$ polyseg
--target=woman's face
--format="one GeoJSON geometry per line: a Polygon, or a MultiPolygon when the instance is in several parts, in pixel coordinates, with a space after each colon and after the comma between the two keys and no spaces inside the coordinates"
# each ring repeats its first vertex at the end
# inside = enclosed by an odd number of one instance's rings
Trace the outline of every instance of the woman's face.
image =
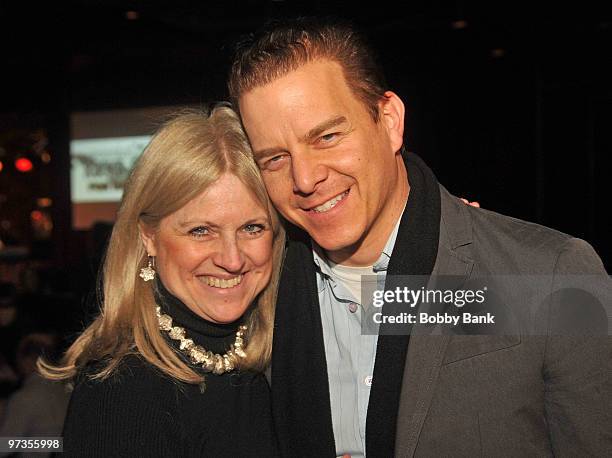
{"type": "Polygon", "coordinates": [[[195,313],[207,320],[219,323],[230,323],[241,317],[254,299],[269,282],[272,269],[272,254],[273,232],[267,213],[250,190],[234,175],[226,173],[205,191],[174,213],[162,219],[158,231],[150,232],[141,227],[142,237],[149,255],[156,257],[156,271],[165,287],[195,313]]]}

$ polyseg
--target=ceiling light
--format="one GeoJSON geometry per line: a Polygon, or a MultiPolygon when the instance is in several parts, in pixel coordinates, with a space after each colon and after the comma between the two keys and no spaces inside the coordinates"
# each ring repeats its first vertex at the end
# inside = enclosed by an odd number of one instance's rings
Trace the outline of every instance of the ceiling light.
{"type": "Polygon", "coordinates": [[[456,20],[451,23],[452,28],[456,30],[459,30],[467,28],[468,24],[467,21],[463,20],[456,20]]]}

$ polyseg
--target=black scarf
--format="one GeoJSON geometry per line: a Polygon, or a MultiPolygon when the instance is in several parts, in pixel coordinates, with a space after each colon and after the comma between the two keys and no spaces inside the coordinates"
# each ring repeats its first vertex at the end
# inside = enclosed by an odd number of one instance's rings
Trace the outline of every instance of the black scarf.
{"type": "MultiPolygon", "coordinates": [[[[409,153],[405,160],[411,188],[409,198],[400,225],[392,256],[389,263],[385,285],[385,290],[393,290],[395,286],[393,276],[398,275],[420,275],[427,276],[432,273],[437,255],[441,212],[439,185],[433,173],[418,156],[409,153]]],[[[397,417],[404,370],[410,335],[384,335],[386,327],[382,325],[378,341],[375,364],[366,420],[366,454],[367,458],[390,457],[394,455],[397,417]]],[[[387,311],[388,304],[384,305],[383,314],[387,311]]]]}
{"type": "MultiPolygon", "coordinates": [[[[313,258],[309,240],[299,237],[289,244],[278,295],[272,365],[272,392],[274,416],[282,454],[295,457],[335,456],[335,451],[329,394],[329,388],[313,258]]],[[[387,272],[386,289],[390,288],[390,279],[396,275],[430,275],[437,257],[440,217],[440,192],[438,183],[432,172],[417,155],[409,153],[404,155],[411,190],[405,210],[402,216],[394,248],[387,272]]],[[[366,423],[366,453],[367,457],[393,457],[398,409],[409,339],[409,335],[384,335],[384,327],[379,337],[366,423]]]]}

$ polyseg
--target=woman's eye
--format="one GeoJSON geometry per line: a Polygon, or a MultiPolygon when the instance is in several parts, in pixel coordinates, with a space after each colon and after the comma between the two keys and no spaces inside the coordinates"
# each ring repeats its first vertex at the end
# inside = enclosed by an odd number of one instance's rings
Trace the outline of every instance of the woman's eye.
{"type": "Polygon", "coordinates": [[[249,224],[244,227],[245,232],[246,232],[250,234],[257,234],[261,233],[264,229],[264,226],[260,224],[249,224]]]}
{"type": "Polygon", "coordinates": [[[190,230],[190,234],[197,238],[202,237],[209,234],[209,230],[208,228],[203,226],[199,226],[190,230]]]}

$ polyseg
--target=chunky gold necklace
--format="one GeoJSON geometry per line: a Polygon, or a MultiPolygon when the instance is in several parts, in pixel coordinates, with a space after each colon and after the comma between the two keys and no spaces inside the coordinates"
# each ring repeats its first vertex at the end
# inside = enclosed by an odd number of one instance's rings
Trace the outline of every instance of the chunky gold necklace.
{"type": "Polygon", "coordinates": [[[244,343],[243,339],[247,326],[243,325],[239,326],[234,343],[226,353],[222,355],[208,351],[200,345],[196,345],[192,339],[186,337],[186,332],[184,328],[179,326],[173,326],[172,319],[169,315],[162,314],[160,307],[157,305],[156,310],[160,330],[166,331],[171,339],[179,341],[179,348],[184,354],[188,356],[193,364],[201,366],[206,372],[211,372],[218,375],[234,370],[239,360],[245,358],[244,343]]]}

